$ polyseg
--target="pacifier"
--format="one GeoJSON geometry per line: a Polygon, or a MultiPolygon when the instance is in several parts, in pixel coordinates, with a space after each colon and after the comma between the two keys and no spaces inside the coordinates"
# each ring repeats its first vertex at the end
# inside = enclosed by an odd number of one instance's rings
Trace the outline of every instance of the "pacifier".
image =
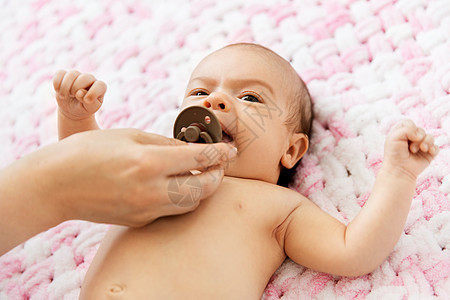
{"type": "Polygon", "coordinates": [[[222,138],[222,129],[219,121],[216,115],[210,110],[202,106],[190,106],[180,112],[175,121],[173,133],[174,137],[180,140],[193,143],[214,143],[221,142],[222,138]]]}

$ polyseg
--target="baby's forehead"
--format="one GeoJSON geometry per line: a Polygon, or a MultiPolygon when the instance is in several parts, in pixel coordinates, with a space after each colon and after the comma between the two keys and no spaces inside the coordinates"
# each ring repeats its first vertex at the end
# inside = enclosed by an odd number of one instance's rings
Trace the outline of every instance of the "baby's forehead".
{"type": "Polygon", "coordinates": [[[273,67],[278,69],[281,68],[286,67],[285,63],[290,64],[280,56],[271,50],[267,48],[258,45],[250,44],[238,44],[236,45],[230,45],[217,50],[211,53],[209,56],[214,59],[221,59],[225,56],[232,52],[238,56],[240,55],[244,56],[249,54],[253,56],[257,60],[262,61],[266,63],[273,63],[273,67]]]}
{"type": "MultiPolygon", "coordinates": [[[[291,83],[296,78],[297,74],[288,61],[283,58],[276,53],[269,49],[255,44],[235,44],[224,47],[213,52],[203,58],[193,71],[192,76],[198,70],[204,70],[203,65],[208,64],[222,62],[232,65],[246,67],[250,65],[256,67],[263,67],[265,72],[271,72],[277,77],[283,76],[283,81],[291,83]],[[248,58],[250,54],[251,59],[248,58]]],[[[259,74],[255,72],[253,76],[258,77],[259,74]]]]}

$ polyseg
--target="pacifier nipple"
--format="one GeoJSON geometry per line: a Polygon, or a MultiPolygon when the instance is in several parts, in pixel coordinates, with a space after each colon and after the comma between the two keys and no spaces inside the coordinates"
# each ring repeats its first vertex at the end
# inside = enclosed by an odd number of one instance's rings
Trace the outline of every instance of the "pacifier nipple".
{"type": "Polygon", "coordinates": [[[222,131],[220,123],[218,119],[212,111],[202,106],[192,106],[181,111],[175,121],[173,135],[178,139],[189,142],[196,143],[214,143],[222,141],[222,131]]]}

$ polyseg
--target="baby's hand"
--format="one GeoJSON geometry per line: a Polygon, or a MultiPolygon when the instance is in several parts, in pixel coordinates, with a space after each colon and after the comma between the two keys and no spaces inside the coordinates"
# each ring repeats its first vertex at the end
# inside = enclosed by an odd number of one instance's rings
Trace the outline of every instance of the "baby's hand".
{"type": "Polygon", "coordinates": [[[93,75],[85,73],[83,74],[77,71],[73,71],[67,72],[63,70],[59,70],[55,75],[53,79],[53,85],[56,92],[56,97],[59,107],[60,112],[72,120],[81,120],[91,116],[101,107],[105,93],[107,88],[105,83],[97,80],[93,75]]]}
{"type": "Polygon", "coordinates": [[[385,154],[383,166],[384,165],[394,171],[400,171],[399,174],[403,174],[415,180],[420,173],[427,167],[438,153],[440,148],[436,145],[435,146],[433,136],[426,133],[423,129],[416,126],[415,123],[410,120],[405,120],[392,129],[392,130],[387,137],[385,145],[385,154]]]}

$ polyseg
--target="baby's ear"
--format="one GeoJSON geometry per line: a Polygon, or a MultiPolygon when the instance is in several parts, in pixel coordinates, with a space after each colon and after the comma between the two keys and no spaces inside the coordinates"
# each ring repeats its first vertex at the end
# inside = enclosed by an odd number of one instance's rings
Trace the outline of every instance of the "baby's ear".
{"type": "Polygon", "coordinates": [[[304,155],[308,149],[309,145],[309,140],[306,134],[302,133],[294,133],[291,137],[289,142],[289,146],[286,150],[281,159],[281,163],[285,168],[290,169],[295,166],[295,165],[304,155]]]}

